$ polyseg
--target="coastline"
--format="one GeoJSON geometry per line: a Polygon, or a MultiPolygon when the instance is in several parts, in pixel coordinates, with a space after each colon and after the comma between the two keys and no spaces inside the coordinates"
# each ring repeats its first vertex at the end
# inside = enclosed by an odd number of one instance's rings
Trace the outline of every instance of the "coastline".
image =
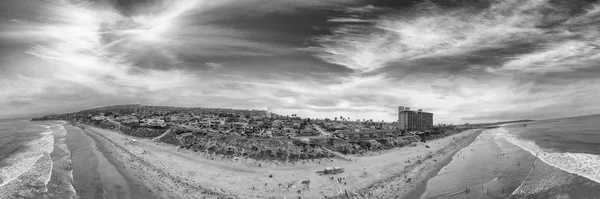
{"type": "Polygon", "coordinates": [[[74,175],[78,196],[82,198],[93,198],[97,199],[104,198],[152,198],[149,191],[140,185],[140,180],[129,174],[122,163],[111,154],[115,153],[109,149],[106,142],[98,139],[98,137],[94,136],[85,130],[75,126],[69,125],[67,134],[69,139],[67,145],[72,152],[74,161],[73,165],[74,175]]]}
{"type": "Polygon", "coordinates": [[[446,165],[451,161],[453,156],[459,151],[471,143],[481,134],[483,130],[468,130],[447,137],[429,141],[426,144],[438,141],[448,141],[451,137],[455,142],[449,143],[445,146],[440,148],[432,153],[428,153],[427,156],[418,158],[419,162],[416,161],[406,167],[400,172],[391,175],[376,182],[361,190],[363,198],[380,197],[389,197],[413,199],[414,198],[420,198],[426,190],[427,181],[433,177],[446,165]]]}
{"type": "Polygon", "coordinates": [[[188,183],[179,176],[171,175],[168,169],[160,168],[160,162],[150,162],[145,158],[141,156],[144,150],[133,150],[125,145],[131,144],[135,144],[137,138],[128,138],[115,132],[109,130],[101,129],[85,125],[77,125],[86,135],[93,139],[97,146],[98,154],[104,156],[115,168],[121,176],[117,175],[105,176],[113,179],[123,178],[127,185],[117,185],[117,191],[122,191],[119,198],[197,198],[216,197],[224,195],[211,190],[207,190],[201,186],[188,183]]]}
{"type": "Polygon", "coordinates": [[[432,178],[438,175],[442,168],[449,164],[453,159],[456,153],[457,153],[462,149],[470,145],[477,137],[483,133],[483,130],[479,130],[469,136],[466,140],[446,154],[442,161],[439,162],[434,169],[427,173],[426,177],[423,178],[422,182],[418,184],[416,188],[415,188],[404,197],[406,198],[420,198],[425,193],[427,186],[428,181],[432,178]]]}
{"type": "Polygon", "coordinates": [[[417,182],[424,183],[445,165],[446,159],[451,159],[454,153],[470,143],[464,143],[475,138],[478,133],[471,130],[423,143],[418,143],[413,147],[404,147],[390,150],[376,156],[353,156],[351,161],[340,159],[323,159],[307,161],[303,163],[291,164],[270,163],[241,157],[227,158],[214,154],[185,150],[168,144],[156,142],[150,139],[132,137],[114,131],[83,125],[76,125],[99,145],[98,149],[125,179],[130,188],[129,197],[134,198],[214,198],[224,198],[230,196],[242,198],[259,197],[286,197],[321,198],[344,197],[345,193],[356,196],[377,191],[371,188],[379,186],[383,183],[395,180],[405,182],[398,177],[412,171],[417,171],[418,177],[407,186],[398,192],[386,192],[386,196],[420,196],[425,187],[415,187],[417,182]],[[315,173],[326,166],[338,166],[342,166],[346,172],[333,176],[322,176],[315,173]],[[309,180],[310,186],[300,183],[309,180]],[[333,180],[334,177],[344,179],[339,181],[333,180]],[[445,159],[438,162],[432,159],[445,159]]]}

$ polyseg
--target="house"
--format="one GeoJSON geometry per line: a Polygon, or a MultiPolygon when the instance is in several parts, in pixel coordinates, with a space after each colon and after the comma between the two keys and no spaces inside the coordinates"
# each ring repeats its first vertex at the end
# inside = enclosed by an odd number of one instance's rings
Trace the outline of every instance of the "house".
{"type": "Polygon", "coordinates": [[[202,120],[197,122],[197,126],[201,127],[206,128],[210,127],[210,121],[206,120],[202,120]]]}
{"type": "Polygon", "coordinates": [[[187,121],[190,121],[193,117],[191,115],[185,114],[181,114],[179,115],[175,115],[170,117],[170,121],[179,123],[187,121]]]}
{"type": "Polygon", "coordinates": [[[320,134],[317,131],[309,127],[299,130],[298,135],[305,136],[314,136],[320,134]]]}
{"type": "Polygon", "coordinates": [[[254,132],[258,131],[260,127],[259,124],[253,123],[254,124],[249,124],[244,128],[248,131],[254,132]]]}
{"type": "Polygon", "coordinates": [[[248,123],[242,122],[233,122],[235,123],[231,123],[232,127],[232,129],[242,129],[247,128],[245,127],[249,124],[248,123]]]}
{"type": "Polygon", "coordinates": [[[145,126],[161,127],[165,127],[166,125],[165,121],[161,119],[155,118],[147,118],[140,121],[140,125],[145,126]]]}
{"type": "Polygon", "coordinates": [[[291,128],[287,127],[283,128],[282,132],[285,136],[290,137],[295,137],[298,133],[298,129],[291,128]]]}
{"type": "Polygon", "coordinates": [[[269,129],[269,130],[262,129],[264,130],[261,130],[259,134],[261,138],[262,137],[267,137],[272,138],[273,136],[273,130],[269,129]]]}
{"type": "Polygon", "coordinates": [[[217,120],[213,119],[209,121],[209,126],[213,128],[218,128],[220,125],[224,125],[225,123],[225,121],[221,120],[217,120]]]}
{"type": "Polygon", "coordinates": [[[116,118],[116,122],[117,121],[124,123],[131,123],[138,122],[138,118],[136,116],[130,115],[124,115],[126,116],[121,116],[116,118]]]}
{"type": "Polygon", "coordinates": [[[102,121],[108,119],[104,116],[94,116],[93,115],[92,120],[98,121],[102,121]]]}

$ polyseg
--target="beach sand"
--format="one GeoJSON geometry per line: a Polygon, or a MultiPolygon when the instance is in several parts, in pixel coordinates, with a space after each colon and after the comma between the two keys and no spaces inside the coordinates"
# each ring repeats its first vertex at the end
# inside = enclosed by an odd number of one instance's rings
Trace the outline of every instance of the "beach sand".
{"type": "MultiPolygon", "coordinates": [[[[415,154],[419,157],[408,159],[413,163],[417,163],[407,165],[401,169],[395,170],[392,174],[382,178],[369,186],[360,190],[366,198],[419,198],[424,193],[428,180],[433,177],[446,165],[451,161],[453,156],[461,149],[467,146],[481,134],[481,130],[470,130],[440,139],[430,141],[423,144],[430,147],[425,150],[419,149],[415,154]]],[[[421,148],[419,146],[415,148],[421,148]]]]}
{"type": "Polygon", "coordinates": [[[111,131],[82,125],[84,132],[94,140],[100,150],[128,182],[130,197],[139,198],[141,193],[144,197],[173,198],[213,198],[231,196],[242,198],[299,198],[343,197],[347,194],[366,197],[370,196],[387,198],[391,197],[408,198],[418,197],[423,191],[422,184],[448,162],[455,152],[467,145],[478,135],[479,131],[472,130],[424,143],[419,143],[414,147],[406,147],[385,151],[380,154],[360,157],[348,156],[351,160],[333,159],[312,160],[293,164],[258,161],[246,158],[227,158],[217,155],[180,149],[174,146],[145,139],[135,138],[111,131]],[[323,170],[327,166],[342,166],[346,171],[335,175],[318,175],[317,171],[323,170]],[[144,195],[143,190],[150,191],[152,195],[144,195]],[[406,182],[406,178],[411,178],[411,182],[406,182]]]}

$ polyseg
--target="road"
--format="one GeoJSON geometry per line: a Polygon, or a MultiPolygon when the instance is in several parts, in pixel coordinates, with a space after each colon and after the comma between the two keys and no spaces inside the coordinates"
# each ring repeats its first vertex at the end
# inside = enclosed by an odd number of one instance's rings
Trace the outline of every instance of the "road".
{"type": "Polygon", "coordinates": [[[313,124],[314,128],[322,134],[323,136],[330,137],[332,136],[332,134],[322,129],[322,128],[315,124],[313,124]]]}

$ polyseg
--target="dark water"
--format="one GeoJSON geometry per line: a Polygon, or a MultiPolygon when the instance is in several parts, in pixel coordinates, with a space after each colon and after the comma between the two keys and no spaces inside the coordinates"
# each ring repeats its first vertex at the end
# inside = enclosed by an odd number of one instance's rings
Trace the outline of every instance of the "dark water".
{"type": "Polygon", "coordinates": [[[75,198],[76,194],[73,188],[72,168],[70,152],[67,148],[65,139],[66,135],[66,131],[61,122],[33,122],[22,120],[0,120],[0,198],[75,198]]]}
{"type": "Polygon", "coordinates": [[[420,198],[600,198],[600,116],[582,117],[550,120],[533,122],[526,125],[511,125],[498,129],[485,130],[471,145],[463,149],[433,178],[429,180],[425,194],[420,198]]]}
{"type": "Polygon", "coordinates": [[[505,129],[517,135],[519,139],[532,140],[539,146],[550,151],[557,152],[586,153],[600,155],[600,115],[593,116],[559,119],[550,120],[527,123],[527,127],[515,127],[519,125],[505,127],[505,129]]]}

